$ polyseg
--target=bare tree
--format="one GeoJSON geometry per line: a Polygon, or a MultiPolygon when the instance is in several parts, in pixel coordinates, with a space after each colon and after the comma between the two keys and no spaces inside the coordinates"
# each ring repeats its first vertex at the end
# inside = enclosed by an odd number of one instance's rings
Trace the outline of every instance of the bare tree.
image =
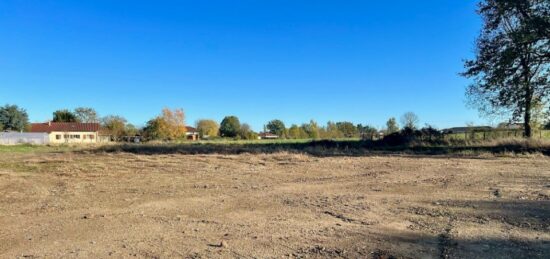
{"type": "Polygon", "coordinates": [[[406,128],[415,129],[416,129],[419,122],[419,118],[415,113],[411,112],[406,112],[406,113],[402,115],[401,120],[402,125],[406,128]]]}

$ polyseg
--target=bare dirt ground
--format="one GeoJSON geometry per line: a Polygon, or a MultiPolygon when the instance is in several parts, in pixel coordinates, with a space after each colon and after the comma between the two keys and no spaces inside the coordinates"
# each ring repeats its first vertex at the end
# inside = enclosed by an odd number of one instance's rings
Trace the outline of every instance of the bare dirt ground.
{"type": "Polygon", "coordinates": [[[487,157],[463,158],[406,156],[330,157],[323,158],[292,154],[250,155],[157,155],[56,153],[24,154],[6,153],[0,155],[0,258],[129,258],[133,257],[150,258],[184,257],[195,258],[322,258],[326,257],[365,258],[550,258],[550,157],[501,158],[487,157]]]}

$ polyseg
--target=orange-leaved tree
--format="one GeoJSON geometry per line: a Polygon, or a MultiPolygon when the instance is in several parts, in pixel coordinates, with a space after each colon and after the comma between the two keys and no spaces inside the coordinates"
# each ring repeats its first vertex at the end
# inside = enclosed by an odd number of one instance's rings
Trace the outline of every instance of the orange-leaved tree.
{"type": "Polygon", "coordinates": [[[150,139],[167,140],[173,140],[180,139],[185,137],[186,130],[185,123],[185,112],[181,109],[176,109],[172,110],[168,108],[164,108],[161,114],[148,122],[145,131],[150,139]]]}

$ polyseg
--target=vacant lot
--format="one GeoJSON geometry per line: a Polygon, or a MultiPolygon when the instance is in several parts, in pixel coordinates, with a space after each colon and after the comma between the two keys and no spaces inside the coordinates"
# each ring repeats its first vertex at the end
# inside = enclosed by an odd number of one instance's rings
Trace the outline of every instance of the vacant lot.
{"type": "Polygon", "coordinates": [[[0,155],[0,258],[114,257],[140,257],[155,258],[178,257],[208,258],[217,257],[279,257],[409,258],[550,257],[550,159],[542,156],[506,158],[482,157],[463,158],[407,156],[317,157],[284,153],[265,155],[142,155],[123,153],[106,154],[5,152],[0,155]]]}

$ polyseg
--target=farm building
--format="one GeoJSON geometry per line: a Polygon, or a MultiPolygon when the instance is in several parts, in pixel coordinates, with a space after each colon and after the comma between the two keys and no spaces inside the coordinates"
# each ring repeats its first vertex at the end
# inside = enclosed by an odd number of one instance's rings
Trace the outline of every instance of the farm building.
{"type": "Polygon", "coordinates": [[[35,133],[47,133],[48,135],[49,143],[55,144],[74,143],[90,144],[103,142],[107,142],[109,138],[102,135],[100,135],[100,123],[87,123],[65,122],[48,122],[44,123],[32,123],[30,132],[35,133]]]}
{"type": "Polygon", "coordinates": [[[197,129],[193,127],[187,126],[186,127],[186,139],[189,140],[195,141],[200,139],[200,135],[197,129]]]}
{"type": "Polygon", "coordinates": [[[25,144],[29,144],[44,145],[49,143],[49,137],[47,133],[31,133],[23,132],[25,133],[17,132],[0,132],[0,145],[8,145],[25,144]]]}

